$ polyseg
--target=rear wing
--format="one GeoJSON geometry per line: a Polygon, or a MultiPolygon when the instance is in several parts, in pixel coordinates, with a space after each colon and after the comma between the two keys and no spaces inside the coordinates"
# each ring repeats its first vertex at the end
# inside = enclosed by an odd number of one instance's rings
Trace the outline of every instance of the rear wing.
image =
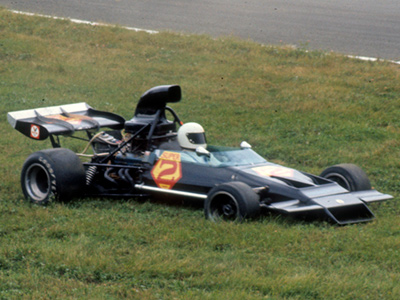
{"type": "Polygon", "coordinates": [[[85,130],[96,131],[103,127],[106,127],[117,130],[124,128],[125,119],[119,115],[107,112],[95,110],[86,103],[80,103],[26,110],[11,112],[7,114],[8,121],[12,127],[28,137],[37,140],[44,140],[53,135],[71,135],[76,131],[81,131],[85,130]]]}

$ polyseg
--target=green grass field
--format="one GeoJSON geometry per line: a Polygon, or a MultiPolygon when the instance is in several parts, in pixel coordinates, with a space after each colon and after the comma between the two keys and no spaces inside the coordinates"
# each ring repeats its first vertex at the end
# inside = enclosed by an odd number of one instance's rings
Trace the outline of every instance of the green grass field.
{"type": "MultiPolygon", "coordinates": [[[[230,37],[186,36],[165,32],[153,35],[114,27],[96,27],[45,18],[16,15],[0,8],[0,165],[0,299],[213,299],[400,299],[400,263],[399,175],[400,157],[400,67],[384,62],[363,62],[332,53],[279,46],[264,46],[230,37]],[[47,207],[33,206],[23,201],[19,180],[22,163],[31,152],[50,147],[50,141],[38,142],[30,140],[8,125],[6,114],[10,111],[87,101],[95,109],[115,112],[130,120],[141,94],[151,87],[162,84],[180,84],[183,91],[183,101],[173,106],[183,120],[199,122],[205,127],[210,144],[237,145],[243,140],[248,141],[256,151],[272,161],[317,174],[330,165],[344,162],[358,164],[366,171],[375,189],[395,196],[394,200],[371,206],[378,219],[369,223],[340,227],[321,222],[308,223],[275,216],[268,216],[243,223],[212,223],[205,220],[201,209],[143,201],[116,199],[79,199],[66,204],[57,203],[47,207]]],[[[79,143],[64,144],[76,152],[84,149],[79,143]]]]}

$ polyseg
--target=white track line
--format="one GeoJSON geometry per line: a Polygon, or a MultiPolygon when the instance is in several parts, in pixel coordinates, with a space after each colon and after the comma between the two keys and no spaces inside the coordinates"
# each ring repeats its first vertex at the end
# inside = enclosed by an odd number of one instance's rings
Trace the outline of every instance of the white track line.
{"type": "MultiPolygon", "coordinates": [[[[95,26],[109,26],[113,27],[116,25],[113,25],[102,23],[88,21],[76,19],[69,18],[65,18],[39,14],[24,12],[13,10],[9,10],[12,12],[18,14],[26,15],[31,16],[36,16],[55,19],[62,20],[68,20],[74,23],[81,24],[85,24],[95,26]]],[[[348,55],[349,58],[357,59],[365,61],[370,61],[374,62],[379,61],[386,61],[391,63],[400,65],[400,61],[387,60],[370,57],[348,55]]],[[[158,31],[142,29],[140,28],[128,27],[124,27],[124,26],[121,28],[138,32],[145,32],[151,34],[155,34],[159,33],[158,31]]]]}
{"type": "MultiPolygon", "coordinates": [[[[115,27],[115,25],[113,25],[102,23],[88,21],[75,19],[69,18],[58,17],[46,15],[37,14],[33,13],[10,10],[13,13],[25,15],[30,16],[36,16],[60,20],[66,20],[79,24],[85,24],[95,26],[100,26],[115,27]]],[[[123,27],[121,28],[138,32],[145,32],[151,34],[155,34],[159,33],[158,31],[142,29],[141,28],[127,27],[123,27]]]]}
{"type": "Polygon", "coordinates": [[[372,62],[379,61],[384,61],[389,62],[391,63],[400,65],[400,61],[387,60],[381,59],[370,57],[360,56],[356,56],[348,55],[349,58],[360,59],[358,60],[369,61],[374,61],[372,62]]]}

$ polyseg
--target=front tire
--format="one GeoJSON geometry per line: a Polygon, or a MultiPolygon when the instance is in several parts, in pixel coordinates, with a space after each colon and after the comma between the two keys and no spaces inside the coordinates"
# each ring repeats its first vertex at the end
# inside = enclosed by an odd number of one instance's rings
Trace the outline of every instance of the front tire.
{"type": "Polygon", "coordinates": [[[244,219],[258,216],[260,212],[260,208],[259,197],[248,185],[241,182],[229,182],[217,186],[210,190],[210,191],[204,205],[205,218],[213,221],[225,220],[232,221],[243,221],[244,219]]]}
{"type": "Polygon", "coordinates": [[[362,169],[357,166],[353,164],[338,164],[340,165],[335,165],[328,168],[323,171],[320,176],[333,181],[337,183],[341,186],[349,191],[356,191],[369,190],[371,189],[371,185],[367,175],[362,169]]]}
{"type": "Polygon", "coordinates": [[[61,148],[38,151],[32,154],[28,157],[23,166],[21,174],[21,184],[23,193],[26,199],[31,202],[36,204],[45,205],[53,201],[66,201],[76,196],[83,189],[85,182],[85,171],[82,163],[75,153],[70,150],[61,148]]]}

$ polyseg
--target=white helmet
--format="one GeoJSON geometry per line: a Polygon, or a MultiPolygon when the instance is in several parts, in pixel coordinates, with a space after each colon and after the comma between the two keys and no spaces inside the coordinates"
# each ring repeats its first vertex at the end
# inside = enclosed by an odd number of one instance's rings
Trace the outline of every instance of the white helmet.
{"type": "Polygon", "coordinates": [[[205,132],[203,128],[200,124],[191,122],[183,125],[179,128],[178,133],[178,141],[180,146],[185,149],[195,150],[196,148],[201,146],[202,147],[206,148],[207,146],[206,141],[205,132]]]}

